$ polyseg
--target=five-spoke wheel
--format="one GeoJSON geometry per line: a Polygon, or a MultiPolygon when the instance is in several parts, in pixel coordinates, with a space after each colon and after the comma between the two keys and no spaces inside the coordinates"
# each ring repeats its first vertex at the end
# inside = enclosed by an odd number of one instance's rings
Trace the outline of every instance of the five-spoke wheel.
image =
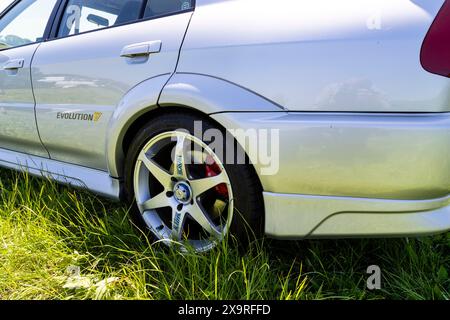
{"type": "Polygon", "coordinates": [[[198,138],[184,132],[174,131],[160,134],[151,139],[144,147],[139,154],[135,168],[134,177],[134,191],[138,207],[145,221],[149,228],[157,238],[169,244],[176,242],[187,242],[198,251],[204,251],[210,249],[227,234],[233,215],[233,201],[231,184],[222,162],[208,146],[198,138]]]}
{"type": "Polygon", "coordinates": [[[230,234],[243,245],[262,234],[264,207],[263,209],[262,189],[253,167],[249,163],[244,164],[234,160],[232,155],[243,154],[236,141],[226,135],[224,129],[212,121],[190,113],[168,112],[154,118],[137,132],[126,152],[124,174],[127,199],[132,205],[132,214],[138,226],[148,229],[155,239],[170,246],[175,246],[184,251],[188,246],[199,252],[209,251],[230,234]],[[204,139],[208,130],[221,133],[223,138],[217,139],[213,150],[204,139]],[[200,120],[202,125],[202,132],[196,132],[194,124],[200,120]],[[222,152],[217,152],[218,141],[223,141],[222,152]]]}

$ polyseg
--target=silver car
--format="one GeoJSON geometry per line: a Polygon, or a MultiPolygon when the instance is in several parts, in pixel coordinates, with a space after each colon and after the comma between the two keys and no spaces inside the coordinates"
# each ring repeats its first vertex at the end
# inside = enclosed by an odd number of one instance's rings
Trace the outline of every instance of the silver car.
{"type": "Polygon", "coordinates": [[[18,0],[12,2],[0,15],[0,165],[41,175],[115,199],[130,202],[133,216],[156,240],[185,249],[188,245],[199,251],[208,251],[230,234],[244,243],[263,235],[284,239],[347,237],[377,237],[433,234],[450,230],[450,39],[450,1],[440,0],[109,0],[18,0]]]}

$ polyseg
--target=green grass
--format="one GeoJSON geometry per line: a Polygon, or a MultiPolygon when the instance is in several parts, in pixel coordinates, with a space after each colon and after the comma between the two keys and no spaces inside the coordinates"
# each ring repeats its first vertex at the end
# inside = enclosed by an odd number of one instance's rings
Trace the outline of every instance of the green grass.
{"type": "Polygon", "coordinates": [[[224,244],[207,254],[181,254],[160,244],[151,244],[144,234],[137,232],[128,219],[127,208],[117,203],[109,202],[82,191],[70,189],[53,183],[0,169],[0,299],[450,299],[450,281],[448,275],[450,263],[450,234],[418,239],[334,240],[308,241],[276,241],[266,240],[254,243],[246,253],[241,254],[231,245],[224,244]],[[373,264],[380,265],[383,274],[381,291],[366,290],[367,267],[373,264]]]}

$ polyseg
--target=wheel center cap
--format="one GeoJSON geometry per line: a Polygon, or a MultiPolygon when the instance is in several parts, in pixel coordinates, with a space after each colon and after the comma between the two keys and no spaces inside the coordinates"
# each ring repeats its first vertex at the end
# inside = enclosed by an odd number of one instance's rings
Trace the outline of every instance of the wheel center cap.
{"type": "Polygon", "coordinates": [[[181,203],[186,204],[190,202],[192,198],[192,191],[190,187],[187,183],[183,182],[178,182],[174,187],[174,195],[176,200],[181,203]]]}

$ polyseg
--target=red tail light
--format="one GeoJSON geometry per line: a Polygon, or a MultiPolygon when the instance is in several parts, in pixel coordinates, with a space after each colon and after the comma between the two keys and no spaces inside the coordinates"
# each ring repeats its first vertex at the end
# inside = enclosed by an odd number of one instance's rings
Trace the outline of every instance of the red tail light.
{"type": "Polygon", "coordinates": [[[450,77],[450,1],[446,0],[444,4],[428,32],[422,47],[421,56],[421,62],[423,67],[429,72],[445,76],[450,77]]]}

